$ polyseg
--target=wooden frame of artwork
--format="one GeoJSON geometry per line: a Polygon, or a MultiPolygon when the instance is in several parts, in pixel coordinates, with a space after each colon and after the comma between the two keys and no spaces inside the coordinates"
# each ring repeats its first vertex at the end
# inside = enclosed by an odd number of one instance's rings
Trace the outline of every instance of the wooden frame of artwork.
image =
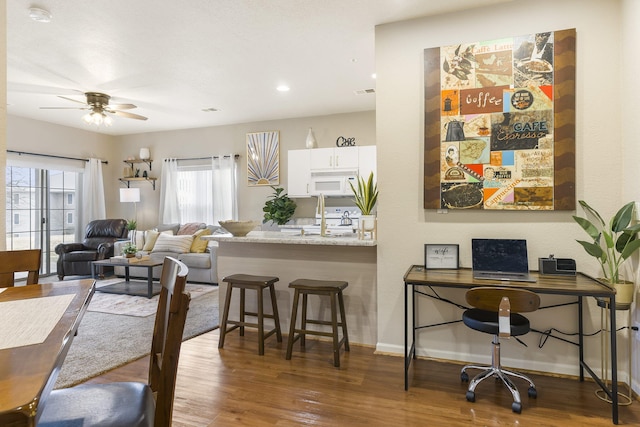
{"type": "Polygon", "coordinates": [[[278,185],[280,177],[279,174],[279,149],[280,145],[279,138],[279,131],[270,131],[266,132],[246,133],[247,155],[247,177],[249,186],[278,185]]]}
{"type": "Polygon", "coordinates": [[[424,50],[425,104],[424,153],[424,209],[544,210],[575,210],[575,57],[576,29],[558,31],[539,33],[482,42],[466,43],[424,50]]]}

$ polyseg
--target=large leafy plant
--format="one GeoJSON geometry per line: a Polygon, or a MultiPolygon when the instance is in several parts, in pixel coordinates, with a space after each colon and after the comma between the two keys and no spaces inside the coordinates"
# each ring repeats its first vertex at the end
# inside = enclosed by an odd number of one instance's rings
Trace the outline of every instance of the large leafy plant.
{"type": "Polygon", "coordinates": [[[378,194],[377,185],[374,181],[374,175],[372,171],[366,181],[362,177],[358,176],[358,182],[357,189],[350,181],[349,183],[355,196],[354,201],[356,205],[360,210],[363,215],[371,215],[377,201],[378,194]]]}
{"type": "Polygon", "coordinates": [[[640,230],[640,224],[631,225],[634,209],[634,202],[630,202],[623,206],[609,221],[605,222],[599,213],[585,202],[581,200],[579,203],[589,218],[574,216],[572,217],[592,239],[592,241],[577,240],[584,248],[588,254],[596,258],[601,266],[604,278],[612,284],[620,283],[620,267],[634,252],[640,248],[640,240],[637,235],[640,230]]]}
{"type": "Polygon", "coordinates": [[[279,225],[284,225],[293,215],[297,206],[293,200],[289,198],[287,194],[283,193],[284,189],[271,186],[274,191],[274,193],[269,200],[267,200],[263,208],[264,216],[263,223],[270,221],[279,225]]]}

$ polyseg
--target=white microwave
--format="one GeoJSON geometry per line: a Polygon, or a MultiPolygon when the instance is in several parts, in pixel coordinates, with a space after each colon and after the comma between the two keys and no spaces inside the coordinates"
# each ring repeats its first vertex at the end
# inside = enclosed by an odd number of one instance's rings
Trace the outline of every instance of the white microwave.
{"type": "Polygon", "coordinates": [[[346,196],[353,195],[350,184],[351,183],[355,186],[357,186],[357,175],[354,171],[353,173],[338,173],[311,173],[309,195],[316,196],[321,194],[325,196],[346,196]]]}

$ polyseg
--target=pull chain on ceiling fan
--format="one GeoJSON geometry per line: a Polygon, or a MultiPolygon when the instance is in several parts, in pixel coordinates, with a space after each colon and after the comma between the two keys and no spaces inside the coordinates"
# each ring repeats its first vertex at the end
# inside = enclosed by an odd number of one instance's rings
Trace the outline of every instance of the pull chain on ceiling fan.
{"type": "Polygon", "coordinates": [[[140,120],[147,120],[147,117],[119,110],[124,110],[138,108],[133,104],[115,104],[109,105],[110,96],[106,94],[97,92],[85,92],[86,102],[79,101],[68,97],[58,96],[63,99],[85,105],[82,107],[39,107],[42,109],[72,109],[89,110],[89,112],[83,116],[83,120],[88,124],[94,124],[97,126],[103,125],[108,126],[112,125],[112,119],[109,114],[116,115],[122,117],[140,120]]]}

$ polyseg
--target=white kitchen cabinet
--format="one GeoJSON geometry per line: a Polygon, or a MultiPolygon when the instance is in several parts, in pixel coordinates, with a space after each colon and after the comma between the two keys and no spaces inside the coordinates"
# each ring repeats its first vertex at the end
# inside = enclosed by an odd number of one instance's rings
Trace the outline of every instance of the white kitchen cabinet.
{"type": "Polygon", "coordinates": [[[310,153],[312,150],[307,149],[303,150],[288,150],[288,188],[287,190],[289,197],[309,197],[310,167],[310,153]]]}
{"type": "Polygon", "coordinates": [[[311,170],[336,170],[334,169],[344,170],[348,169],[357,170],[358,166],[358,151],[359,147],[336,147],[334,148],[330,148],[312,149],[310,162],[311,170]]]}
{"type": "Polygon", "coordinates": [[[360,146],[358,153],[358,172],[359,176],[366,180],[369,176],[372,171],[374,174],[374,180],[377,181],[376,154],[376,148],[375,144],[370,146],[360,146]]]}

